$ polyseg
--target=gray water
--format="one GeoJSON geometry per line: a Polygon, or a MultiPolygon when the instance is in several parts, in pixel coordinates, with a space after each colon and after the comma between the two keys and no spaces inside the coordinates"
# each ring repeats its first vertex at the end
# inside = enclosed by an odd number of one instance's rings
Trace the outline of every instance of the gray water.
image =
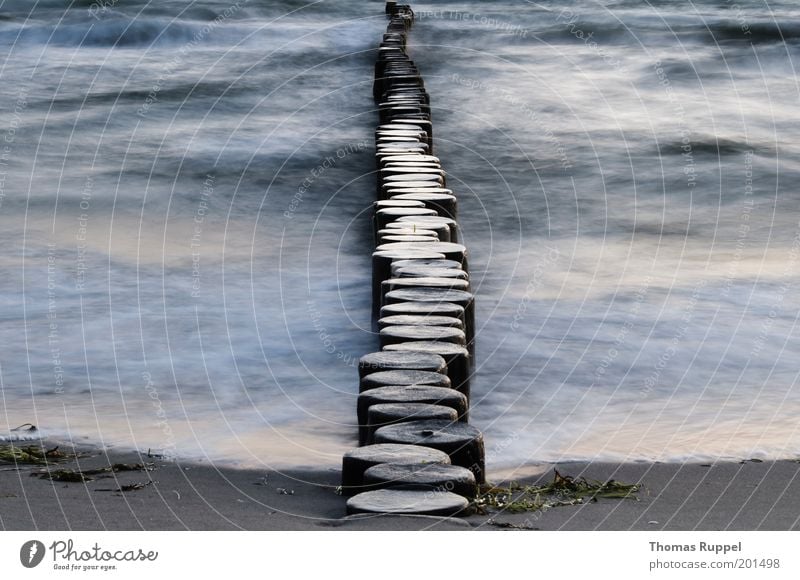
{"type": "MultiPolygon", "coordinates": [[[[1,427],[35,422],[46,434],[249,465],[335,465],[354,442],[357,357],[378,347],[370,328],[370,211],[375,181],[371,139],[376,117],[370,93],[374,50],[386,25],[382,2],[47,2],[0,3],[0,141],[0,255],[1,427]]],[[[414,3],[418,17],[408,46],[432,96],[436,146],[457,196],[477,297],[478,346],[472,421],[485,432],[489,465],[499,470],[545,459],[663,460],[795,457],[798,451],[797,284],[800,226],[796,58],[800,41],[800,9],[787,2],[528,2],[414,3]]]]}

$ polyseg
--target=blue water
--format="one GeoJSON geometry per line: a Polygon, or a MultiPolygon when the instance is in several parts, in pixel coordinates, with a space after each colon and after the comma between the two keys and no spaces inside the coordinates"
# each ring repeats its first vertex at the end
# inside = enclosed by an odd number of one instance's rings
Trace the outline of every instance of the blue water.
{"type": "MultiPolygon", "coordinates": [[[[385,21],[382,2],[50,2],[0,2],[0,244],[1,428],[32,422],[51,435],[194,457],[265,466],[336,465],[355,440],[356,359],[378,347],[369,320],[370,205],[374,197],[372,66],[385,21]]],[[[791,3],[720,2],[490,2],[413,4],[418,16],[409,48],[432,96],[436,146],[457,196],[478,302],[478,347],[472,421],[486,433],[489,465],[497,469],[564,459],[654,460],[796,457],[798,450],[797,286],[800,233],[796,57],[800,54],[800,9],[791,3]]]]}

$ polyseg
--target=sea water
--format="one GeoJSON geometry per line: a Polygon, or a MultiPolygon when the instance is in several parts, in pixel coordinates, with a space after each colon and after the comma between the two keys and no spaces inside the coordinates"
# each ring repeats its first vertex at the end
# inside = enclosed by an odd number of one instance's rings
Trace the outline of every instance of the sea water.
{"type": "MultiPolygon", "coordinates": [[[[356,441],[357,359],[378,346],[370,324],[370,212],[375,190],[372,132],[378,120],[370,89],[376,48],[386,24],[382,2],[45,1],[0,2],[0,262],[1,426],[35,423],[44,434],[186,457],[264,466],[334,466],[356,441]]],[[[471,419],[485,433],[489,466],[499,469],[548,460],[690,460],[795,457],[800,449],[797,332],[800,241],[797,59],[800,9],[788,1],[546,2],[436,2],[413,4],[417,14],[408,49],[431,94],[435,147],[457,196],[477,304],[477,353],[471,419]]]]}

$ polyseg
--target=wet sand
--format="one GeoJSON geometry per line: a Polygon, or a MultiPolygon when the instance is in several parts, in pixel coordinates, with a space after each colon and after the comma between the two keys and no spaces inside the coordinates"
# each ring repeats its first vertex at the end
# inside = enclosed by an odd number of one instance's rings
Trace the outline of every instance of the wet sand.
{"type": "Polygon", "coordinates": [[[635,499],[600,499],[577,505],[556,506],[534,512],[512,513],[496,509],[462,518],[379,516],[346,517],[345,498],[337,494],[339,469],[272,471],[220,467],[196,462],[173,461],[139,452],[79,448],[85,455],[51,464],[48,470],[70,469],[91,470],[118,464],[146,464],[150,470],[104,472],[92,476],[91,482],[53,481],[37,477],[46,467],[39,465],[0,463],[0,529],[12,530],[452,530],[800,530],[800,461],[759,462],[755,461],[694,464],[630,463],[625,464],[587,463],[529,466],[527,477],[517,480],[523,484],[551,482],[554,466],[561,474],[601,481],[613,480],[643,485],[635,499]]]}

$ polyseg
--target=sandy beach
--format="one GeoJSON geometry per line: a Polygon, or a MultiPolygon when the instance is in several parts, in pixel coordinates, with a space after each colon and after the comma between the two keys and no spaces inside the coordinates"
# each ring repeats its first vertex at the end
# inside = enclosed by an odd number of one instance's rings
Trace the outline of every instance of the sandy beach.
{"type": "MultiPolygon", "coordinates": [[[[540,484],[552,481],[554,467],[563,475],[592,480],[637,483],[643,486],[633,499],[602,498],[577,505],[561,505],[516,514],[498,508],[460,518],[381,516],[346,516],[345,498],[336,493],[340,476],[338,469],[311,471],[267,471],[222,467],[196,462],[173,461],[142,453],[79,447],[77,458],[63,458],[50,466],[0,463],[0,528],[8,530],[450,530],[800,530],[800,461],[761,462],[757,461],[679,464],[645,463],[613,464],[568,463],[530,467],[521,484],[540,484]],[[93,474],[88,481],[54,481],[40,476],[45,471],[55,474],[61,469],[93,474]]],[[[510,483],[489,477],[494,485],[510,483]]]]}

